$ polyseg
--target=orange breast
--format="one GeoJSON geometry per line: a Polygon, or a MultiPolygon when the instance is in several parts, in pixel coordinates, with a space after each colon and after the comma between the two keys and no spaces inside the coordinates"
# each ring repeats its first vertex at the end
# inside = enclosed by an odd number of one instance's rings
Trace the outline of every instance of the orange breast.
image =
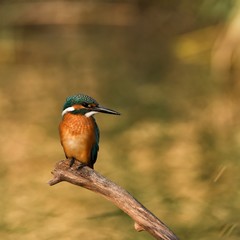
{"type": "Polygon", "coordinates": [[[92,147],[96,140],[95,137],[95,124],[93,118],[91,117],[88,118],[82,115],[75,115],[67,112],[64,116],[59,126],[59,130],[61,142],[65,153],[68,158],[74,158],[86,164],[88,164],[90,160],[92,147]]]}

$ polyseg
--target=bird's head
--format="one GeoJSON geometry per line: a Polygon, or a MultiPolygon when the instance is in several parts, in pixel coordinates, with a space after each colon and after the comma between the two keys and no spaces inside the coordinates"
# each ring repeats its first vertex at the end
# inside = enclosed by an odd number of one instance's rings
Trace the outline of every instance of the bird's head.
{"type": "Polygon", "coordinates": [[[78,94],[76,95],[75,95],[67,97],[66,101],[63,107],[63,109],[62,116],[63,116],[67,113],[84,115],[87,117],[89,117],[97,113],[104,113],[109,114],[120,115],[121,114],[115,111],[104,107],[99,105],[99,104],[96,100],[89,96],[82,94],[78,94]]]}

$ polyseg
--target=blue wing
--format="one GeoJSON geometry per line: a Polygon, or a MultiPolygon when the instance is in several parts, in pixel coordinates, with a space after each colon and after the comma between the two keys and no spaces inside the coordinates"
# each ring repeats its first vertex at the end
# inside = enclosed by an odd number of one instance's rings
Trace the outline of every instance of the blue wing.
{"type": "Polygon", "coordinates": [[[91,152],[90,166],[93,168],[93,166],[97,159],[99,148],[99,140],[100,136],[99,129],[96,123],[95,119],[94,118],[95,130],[95,143],[93,145],[91,152]]]}

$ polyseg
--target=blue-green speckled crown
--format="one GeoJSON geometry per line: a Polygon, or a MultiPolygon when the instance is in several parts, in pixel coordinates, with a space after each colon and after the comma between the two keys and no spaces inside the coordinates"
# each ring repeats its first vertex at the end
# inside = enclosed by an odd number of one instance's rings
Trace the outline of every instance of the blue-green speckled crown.
{"type": "Polygon", "coordinates": [[[66,98],[66,101],[63,107],[63,110],[76,104],[83,104],[81,103],[94,104],[99,105],[97,101],[91,97],[87,95],[83,94],[78,94],[76,95],[70,96],[66,98]]]}

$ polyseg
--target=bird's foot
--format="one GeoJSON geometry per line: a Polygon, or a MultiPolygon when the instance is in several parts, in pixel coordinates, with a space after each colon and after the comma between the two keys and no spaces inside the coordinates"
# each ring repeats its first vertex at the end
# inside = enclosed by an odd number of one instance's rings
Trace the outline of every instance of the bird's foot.
{"type": "MultiPolygon", "coordinates": [[[[80,163],[77,168],[77,170],[79,170],[86,166],[88,166],[88,165],[84,163],[80,163]]],[[[71,158],[69,159],[70,161],[69,165],[70,167],[71,168],[75,162],[75,158],[71,158]]]]}
{"type": "Polygon", "coordinates": [[[82,163],[81,162],[77,168],[77,170],[81,170],[83,167],[88,166],[86,164],[82,163]]]}
{"type": "Polygon", "coordinates": [[[69,166],[72,167],[75,161],[75,158],[71,158],[70,161],[70,162],[69,166]]]}

